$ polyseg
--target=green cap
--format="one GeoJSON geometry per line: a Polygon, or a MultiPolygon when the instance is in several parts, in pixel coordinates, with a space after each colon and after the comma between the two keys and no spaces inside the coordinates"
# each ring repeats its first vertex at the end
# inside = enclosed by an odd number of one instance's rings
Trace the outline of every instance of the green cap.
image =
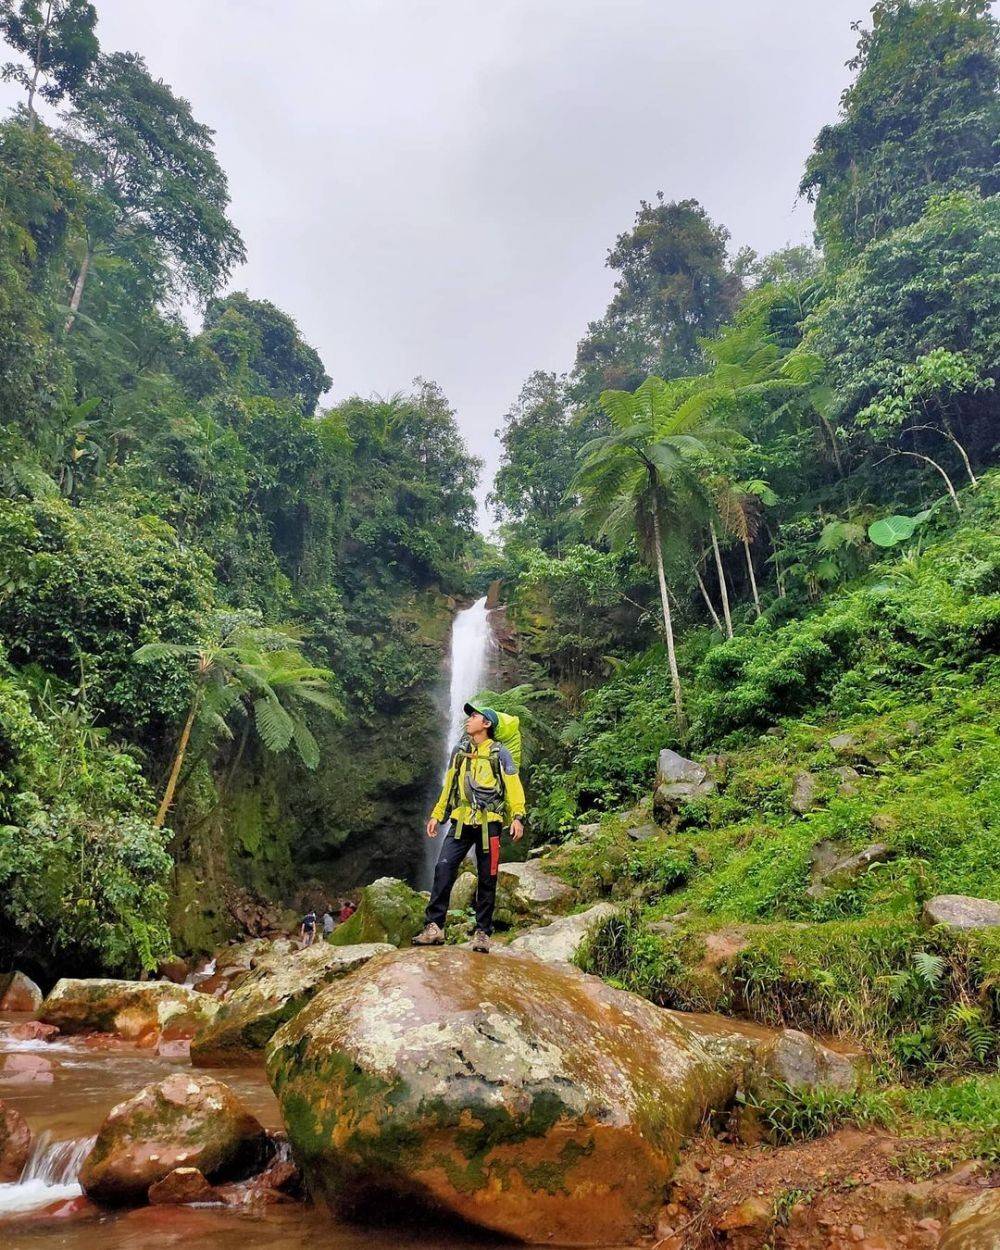
{"type": "Polygon", "coordinates": [[[487,706],[478,706],[468,701],[464,706],[464,712],[468,715],[475,713],[482,715],[486,721],[490,724],[491,728],[496,729],[499,723],[499,715],[494,709],[487,706]]]}

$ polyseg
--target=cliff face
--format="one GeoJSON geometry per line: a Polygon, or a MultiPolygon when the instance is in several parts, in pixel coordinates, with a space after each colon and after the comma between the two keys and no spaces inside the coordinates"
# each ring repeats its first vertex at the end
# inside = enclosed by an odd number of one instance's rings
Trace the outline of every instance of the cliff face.
{"type": "Polygon", "coordinates": [[[189,820],[180,834],[171,921],[177,949],[209,949],[236,930],[230,902],[235,891],[247,890],[288,907],[321,902],[385,874],[415,881],[422,856],[421,832],[429,795],[437,783],[443,751],[440,697],[454,599],[439,592],[425,592],[402,603],[388,626],[395,641],[405,640],[411,680],[378,700],[378,706],[363,707],[348,689],[348,713],[342,724],[317,724],[314,729],[321,748],[321,766],[312,773],[289,755],[275,756],[250,748],[231,779],[220,774],[213,782],[222,795],[208,821],[189,820]]]}

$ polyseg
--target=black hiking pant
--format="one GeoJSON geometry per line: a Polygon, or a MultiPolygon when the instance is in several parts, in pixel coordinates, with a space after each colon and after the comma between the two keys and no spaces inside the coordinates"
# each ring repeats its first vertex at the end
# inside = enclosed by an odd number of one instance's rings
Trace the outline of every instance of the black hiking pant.
{"type": "Polygon", "coordinates": [[[463,825],[459,837],[454,836],[454,830],[445,835],[436,864],[430,900],[425,915],[426,922],[444,927],[451,892],[461,865],[470,848],[475,847],[477,861],[478,879],[475,901],[476,927],[487,934],[492,934],[498,870],[501,827],[500,822],[489,822],[489,849],[485,851],[482,845],[482,829],[480,825],[463,825]]]}

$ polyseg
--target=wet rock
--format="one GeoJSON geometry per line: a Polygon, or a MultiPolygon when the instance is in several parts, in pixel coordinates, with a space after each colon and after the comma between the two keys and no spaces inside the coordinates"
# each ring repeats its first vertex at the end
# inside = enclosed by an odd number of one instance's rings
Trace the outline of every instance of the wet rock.
{"type": "Polygon", "coordinates": [[[157,968],[157,976],[161,979],[183,985],[186,981],[191,971],[189,964],[178,956],[172,956],[160,962],[157,968]]]}
{"type": "Polygon", "coordinates": [[[511,925],[523,920],[539,919],[565,910],[573,903],[575,892],[562,881],[545,871],[541,864],[532,861],[501,864],[498,873],[496,915],[501,924],[511,925]]]}
{"type": "Polygon", "coordinates": [[[351,918],[336,928],[331,939],[333,945],[340,946],[385,943],[398,947],[407,946],[424,925],[425,899],[401,880],[391,877],[382,877],[373,882],[362,891],[358,909],[351,918]]]}
{"type": "Polygon", "coordinates": [[[7,1085],[21,1085],[35,1083],[50,1084],[54,1079],[53,1065],[48,1059],[36,1054],[14,1052],[0,1057],[0,1081],[7,1085]]]}
{"type": "Polygon", "coordinates": [[[454,947],[396,952],[368,964],[350,979],[327,987],[270,1041],[267,1068],[309,1189],[320,1202],[349,1213],[402,1198],[437,1209],[509,1237],[566,1244],[622,1244],[652,1228],[681,1141],[708,1109],[729,1104],[749,1051],[745,1039],[696,1035],[670,1014],[564,964],[549,964],[499,949],[489,960],[454,947]]]}
{"type": "Polygon", "coordinates": [[[1000,1245],[1000,1189],[991,1187],[960,1205],[953,1213],[939,1244],[939,1250],[997,1250],[1000,1245]]]}
{"type": "Polygon", "coordinates": [[[223,1003],[214,1017],[191,1041],[191,1061],[197,1066],[225,1067],[261,1062],[265,1045],[277,1028],[295,1015],[321,987],[361,966],[374,956],[396,949],[387,943],[374,943],[355,946],[335,946],[321,942],[284,958],[282,962],[270,962],[250,973],[223,1003]]]}
{"type": "Polygon", "coordinates": [[[109,1033],[131,1041],[169,1029],[172,1036],[192,1036],[218,1009],[208,997],[190,988],[162,981],[141,982],[109,979],[61,979],[41,1005],[37,1017],[44,1023],[55,1025],[64,1034],[96,1032],[109,1033]]]}
{"type": "Polygon", "coordinates": [[[0,1100],[0,1183],[12,1183],[19,1179],[31,1150],[32,1136],[26,1121],[18,1110],[0,1100]]]}
{"type": "Polygon", "coordinates": [[[815,805],[817,785],[817,779],[811,772],[799,772],[794,780],[790,804],[791,809],[795,814],[803,815],[810,811],[815,805]]]}
{"type": "Polygon", "coordinates": [[[508,949],[522,953],[530,954],[546,962],[572,962],[583,943],[603,921],[617,914],[618,909],[610,903],[600,903],[584,911],[560,918],[547,925],[531,929],[511,942],[508,949]]]}
{"type": "Polygon", "coordinates": [[[182,1205],[215,1201],[215,1191],[202,1172],[196,1167],[180,1167],[173,1170],[162,1179],[152,1184],[147,1191],[148,1202],[154,1205],[182,1205]]]}
{"type": "Polygon", "coordinates": [[[7,1022],[0,1026],[0,1037],[14,1041],[47,1041],[58,1035],[59,1031],[55,1026],[44,1024],[36,1020],[26,1020],[28,1021],[7,1022]]]}
{"type": "Polygon", "coordinates": [[[38,986],[24,974],[18,971],[0,975],[0,1012],[37,1012],[43,1001],[44,996],[38,986]]]}
{"type": "Polygon", "coordinates": [[[951,894],[935,896],[924,904],[922,915],[923,922],[929,926],[944,925],[950,929],[959,931],[1000,926],[1000,902],[968,896],[951,894]]]}
{"type": "Polygon", "coordinates": [[[93,1147],[81,1167],[80,1182],[85,1192],[94,1200],[114,1205],[135,1205],[145,1202],[149,1189],[179,1167],[197,1168],[207,1179],[229,1179],[252,1172],[266,1150],[267,1138],[260,1123],[225,1085],[204,1074],[177,1072],[146,1088],[113,1109],[102,1124],[93,1147]]]}

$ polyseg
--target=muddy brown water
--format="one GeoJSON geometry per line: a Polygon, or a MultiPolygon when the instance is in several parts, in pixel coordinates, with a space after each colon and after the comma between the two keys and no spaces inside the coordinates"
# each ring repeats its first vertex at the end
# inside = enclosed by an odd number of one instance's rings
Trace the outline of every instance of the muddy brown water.
{"type": "MultiPolygon", "coordinates": [[[[0,1249],[5,1250],[168,1250],[186,1245],[209,1250],[395,1250],[496,1250],[496,1240],[477,1241],[448,1233],[421,1234],[419,1216],[407,1229],[405,1213],[385,1227],[371,1228],[341,1222],[304,1204],[274,1206],[254,1212],[220,1207],[148,1207],[118,1212],[99,1208],[82,1198],[74,1177],[88,1143],[109,1110],[148,1083],[190,1066],[186,1059],[164,1057],[129,1046],[92,1044],[81,1038],[56,1039],[53,1043],[15,1040],[6,1032],[10,1025],[29,1017],[0,1014],[0,1099],[22,1112],[36,1137],[34,1156],[18,1185],[0,1185],[0,1249]]],[[[268,1128],[280,1128],[278,1106],[261,1069],[208,1071],[235,1091],[268,1128]]]]}

